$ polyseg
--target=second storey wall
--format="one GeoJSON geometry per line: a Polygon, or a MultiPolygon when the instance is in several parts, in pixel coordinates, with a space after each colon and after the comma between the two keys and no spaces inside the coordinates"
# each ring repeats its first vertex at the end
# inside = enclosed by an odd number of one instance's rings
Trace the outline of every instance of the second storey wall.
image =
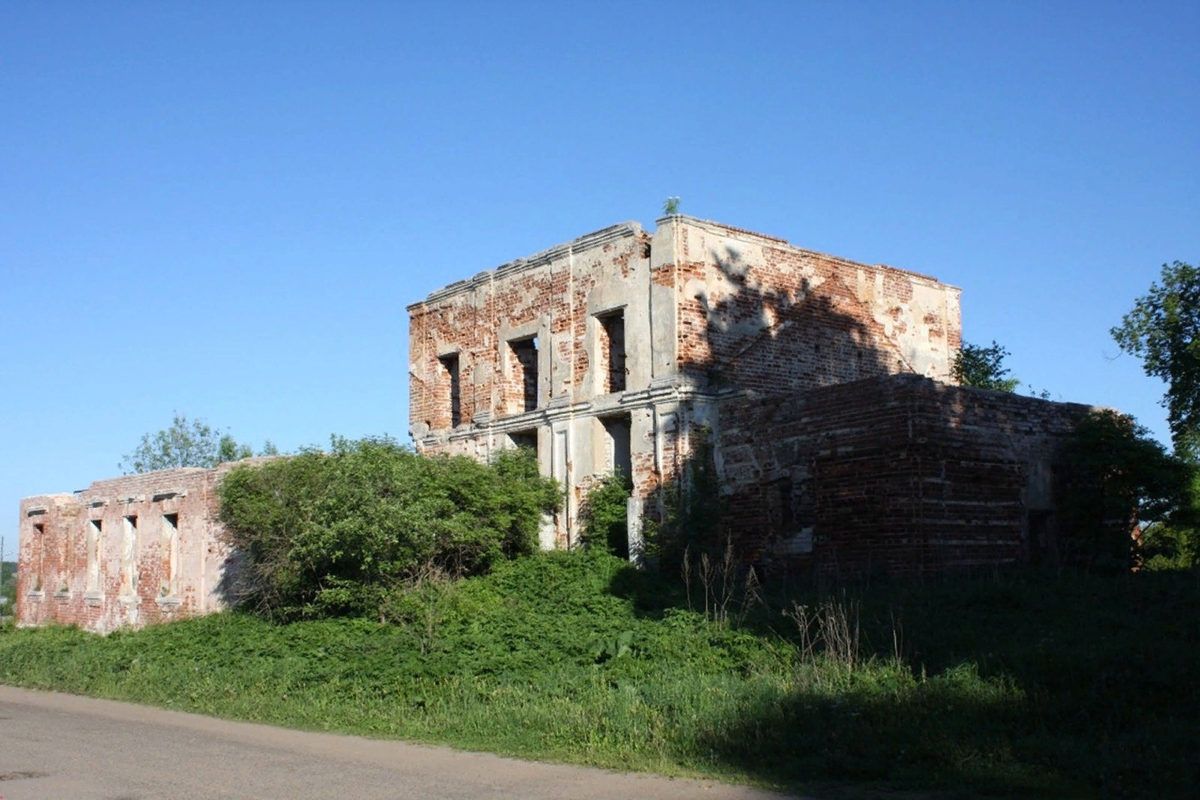
{"type": "Polygon", "coordinates": [[[676,232],[669,238],[677,271],[675,282],[678,312],[678,369],[692,385],[728,386],[765,393],[811,389],[887,374],[912,373],[948,382],[951,362],[961,345],[960,290],[929,277],[882,265],[867,265],[795,247],[785,241],[702,220],[681,217],[659,221],[676,232]]]}
{"type": "Polygon", "coordinates": [[[635,223],[609,228],[433,293],[426,301],[410,306],[410,430],[419,447],[428,452],[463,452],[478,456],[482,440],[455,440],[454,430],[590,400],[623,384],[623,391],[647,387],[651,377],[651,338],[649,334],[649,239],[635,223]],[[610,363],[614,345],[624,357],[624,363],[610,363]]]}

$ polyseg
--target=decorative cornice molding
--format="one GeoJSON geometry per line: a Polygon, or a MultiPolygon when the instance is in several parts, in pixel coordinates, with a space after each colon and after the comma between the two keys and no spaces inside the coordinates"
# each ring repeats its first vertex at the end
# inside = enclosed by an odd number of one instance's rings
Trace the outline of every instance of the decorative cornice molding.
{"type": "Polygon", "coordinates": [[[464,293],[499,278],[503,278],[544,266],[556,260],[585,252],[613,241],[636,237],[643,232],[642,225],[634,221],[628,221],[586,234],[568,242],[559,244],[525,258],[514,260],[433,291],[423,300],[407,306],[406,310],[410,313],[420,310],[422,306],[459,294],[464,293]]]}

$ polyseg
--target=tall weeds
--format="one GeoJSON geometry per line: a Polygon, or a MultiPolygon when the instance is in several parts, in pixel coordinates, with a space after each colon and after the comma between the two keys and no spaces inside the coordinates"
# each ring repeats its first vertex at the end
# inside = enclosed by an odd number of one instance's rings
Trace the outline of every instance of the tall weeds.
{"type": "Polygon", "coordinates": [[[693,582],[698,583],[697,592],[703,602],[702,609],[706,618],[721,624],[741,624],[749,613],[763,602],[762,589],[754,566],[744,566],[737,558],[732,541],[727,538],[719,558],[711,557],[708,552],[702,552],[694,565],[690,545],[684,549],[681,560],[681,576],[684,582],[688,608],[693,609],[693,582]]]}
{"type": "Polygon", "coordinates": [[[858,600],[843,598],[828,598],[812,606],[796,602],[784,613],[794,624],[798,634],[798,644],[801,661],[811,664],[820,658],[851,671],[860,664],[861,639],[860,624],[861,605],[858,600]]]}

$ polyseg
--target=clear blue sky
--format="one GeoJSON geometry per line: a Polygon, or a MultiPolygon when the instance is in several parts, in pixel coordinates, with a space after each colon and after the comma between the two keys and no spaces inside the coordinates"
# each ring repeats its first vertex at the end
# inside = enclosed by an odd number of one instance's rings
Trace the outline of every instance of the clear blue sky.
{"type": "Polygon", "coordinates": [[[168,426],[174,409],[205,420],[259,446],[268,437],[285,449],[385,431],[407,441],[407,305],[442,285],[628,218],[652,227],[667,195],[680,195],[684,212],[783,237],[804,248],[925,272],[962,288],[966,340],[1007,345],[1014,375],[1057,398],[1119,407],[1165,438],[1160,384],[1119,352],[1107,333],[1170,260],[1200,260],[1200,5],[1195,2],[841,3],[826,2],[482,3],[10,2],[0,4],[0,518],[9,554],[14,553],[20,496],[73,490],[110,475],[143,433],[168,426]]]}

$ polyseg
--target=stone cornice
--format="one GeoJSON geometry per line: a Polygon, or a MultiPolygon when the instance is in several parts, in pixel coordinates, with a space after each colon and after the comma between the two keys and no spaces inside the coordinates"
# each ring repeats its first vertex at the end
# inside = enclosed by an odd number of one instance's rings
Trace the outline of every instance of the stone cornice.
{"type": "Polygon", "coordinates": [[[507,277],[544,266],[558,259],[585,252],[613,241],[639,236],[643,231],[640,223],[629,221],[586,234],[568,242],[557,245],[524,258],[512,261],[433,291],[423,300],[407,306],[409,313],[420,310],[423,305],[433,303],[451,296],[470,291],[495,279],[507,277]]]}

